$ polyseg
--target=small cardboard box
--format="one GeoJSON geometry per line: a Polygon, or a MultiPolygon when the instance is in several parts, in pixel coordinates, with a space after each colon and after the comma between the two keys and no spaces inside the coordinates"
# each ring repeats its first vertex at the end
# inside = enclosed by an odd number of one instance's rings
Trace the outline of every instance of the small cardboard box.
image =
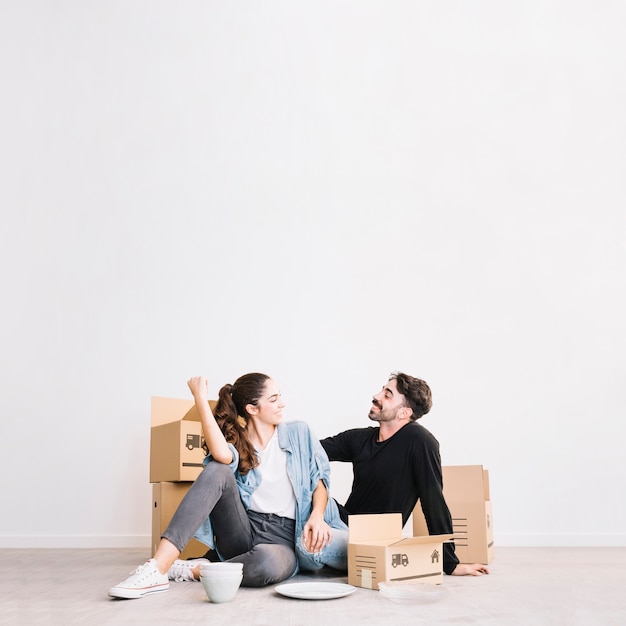
{"type": "MultiPolygon", "coordinates": [[[[167,527],[176,510],[193,482],[164,482],[153,484],[152,519],[152,555],[154,555],[162,534],[167,527]]],[[[179,558],[183,559],[199,557],[203,556],[209,549],[206,545],[192,538],[184,549],[179,558]]]]}
{"type": "MultiPolygon", "coordinates": [[[[202,447],[203,439],[200,417],[193,400],[158,397],[152,397],[151,408],[150,480],[151,483],[189,481],[194,481],[202,471],[205,453],[202,447]]],[[[209,401],[210,409],[214,409],[216,401],[209,401]]]]}
{"type": "Polygon", "coordinates": [[[349,515],[348,574],[348,584],[378,590],[378,582],[402,580],[438,584],[443,582],[443,556],[442,543],[451,540],[452,535],[402,537],[402,517],[400,513],[393,514],[349,515]]]}
{"type": "MultiPolygon", "coordinates": [[[[453,526],[453,539],[455,543],[455,552],[461,563],[476,563],[489,564],[493,558],[494,554],[492,508],[489,490],[489,473],[480,465],[466,466],[443,466],[443,492],[452,516],[453,526]]],[[[419,501],[413,513],[413,534],[423,534],[428,532],[419,501]]]]}

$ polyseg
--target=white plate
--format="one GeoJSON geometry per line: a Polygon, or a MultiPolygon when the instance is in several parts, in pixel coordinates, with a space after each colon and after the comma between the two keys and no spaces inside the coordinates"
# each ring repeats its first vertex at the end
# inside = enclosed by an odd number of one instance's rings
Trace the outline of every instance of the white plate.
{"type": "Polygon", "coordinates": [[[346,584],[326,582],[315,582],[311,583],[298,583],[282,584],[275,587],[275,591],[280,594],[287,597],[299,599],[316,600],[332,599],[346,596],[352,593],[357,589],[354,586],[346,584]]]}

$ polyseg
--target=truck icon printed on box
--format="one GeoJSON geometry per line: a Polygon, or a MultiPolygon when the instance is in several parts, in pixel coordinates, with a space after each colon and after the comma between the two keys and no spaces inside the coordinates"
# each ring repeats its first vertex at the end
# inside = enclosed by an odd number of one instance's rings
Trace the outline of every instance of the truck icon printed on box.
{"type": "Polygon", "coordinates": [[[407,554],[396,553],[392,555],[392,559],[391,564],[395,569],[398,565],[402,565],[404,567],[408,566],[409,562],[407,554]]]}
{"type": "MultiPolygon", "coordinates": [[[[200,416],[193,400],[152,396],[151,401],[150,460],[150,483],[195,481],[204,468],[205,454],[203,447],[204,441],[200,416]]],[[[209,409],[214,410],[217,401],[208,400],[209,409]]]]}
{"type": "Polygon", "coordinates": [[[186,446],[189,450],[193,450],[195,448],[200,448],[202,444],[202,437],[198,434],[186,434],[186,446]]]}
{"type": "Polygon", "coordinates": [[[379,583],[396,580],[422,582],[441,584],[443,580],[443,571],[441,557],[443,543],[452,539],[452,534],[441,535],[403,536],[402,514],[386,514],[354,515],[349,516],[348,569],[348,584],[374,590],[379,589],[379,583]],[[434,551],[438,556],[440,562],[432,563],[434,551]]]}

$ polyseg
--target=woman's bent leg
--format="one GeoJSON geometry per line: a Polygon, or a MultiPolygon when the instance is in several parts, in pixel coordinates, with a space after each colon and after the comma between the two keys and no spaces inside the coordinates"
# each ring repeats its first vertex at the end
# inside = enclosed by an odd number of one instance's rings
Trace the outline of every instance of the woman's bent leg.
{"type": "Polygon", "coordinates": [[[252,545],[252,532],[249,520],[241,500],[234,475],[228,466],[211,460],[190,488],[176,511],[162,537],[172,543],[181,552],[190,539],[210,514],[214,533],[220,539],[219,549],[226,548],[225,554],[235,555],[248,551],[252,545]]]}
{"type": "Polygon", "coordinates": [[[239,495],[234,475],[228,466],[213,461],[208,463],[198,478],[190,488],[174,515],[160,542],[153,559],[141,566],[125,580],[109,590],[109,596],[121,598],[139,598],[150,593],[165,591],[169,588],[167,571],[189,540],[211,513],[211,521],[218,527],[224,529],[221,534],[228,535],[226,541],[235,554],[245,553],[252,548],[252,529],[239,495]]]}
{"type": "Polygon", "coordinates": [[[249,587],[257,587],[277,583],[295,574],[297,570],[297,558],[294,551],[294,543],[295,521],[271,514],[265,514],[252,511],[248,511],[248,515],[252,529],[254,547],[229,560],[243,563],[244,576],[242,584],[249,587]]]}
{"type": "Polygon", "coordinates": [[[259,587],[274,584],[293,576],[296,572],[297,560],[294,551],[290,547],[279,544],[257,544],[247,552],[229,560],[229,562],[243,563],[243,577],[242,586],[251,587],[259,587]]]}

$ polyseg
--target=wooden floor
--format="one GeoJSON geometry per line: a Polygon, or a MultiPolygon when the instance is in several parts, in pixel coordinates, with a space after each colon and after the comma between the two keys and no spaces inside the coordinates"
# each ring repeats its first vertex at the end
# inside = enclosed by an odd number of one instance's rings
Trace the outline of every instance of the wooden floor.
{"type": "MultiPolygon", "coordinates": [[[[626,548],[499,548],[491,565],[491,575],[482,577],[445,577],[446,598],[430,604],[399,604],[382,597],[379,592],[359,588],[351,596],[330,600],[295,600],[280,596],[271,587],[260,589],[241,588],[232,603],[215,605],[209,602],[200,583],[171,583],[169,591],[137,600],[115,600],[108,597],[108,589],[125,578],[147,555],[139,549],[100,550],[0,550],[0,624],[27,626],[42,625],[184,625],[217,624],[239,626],[389,624],[395,626],[424,624],[522,626],[624,626],[626,622],[626,548]]],[[[348,579],[328,570],[316,576],[299,576],[291,581],[326,580],[346,583],[348,579]]]]}

